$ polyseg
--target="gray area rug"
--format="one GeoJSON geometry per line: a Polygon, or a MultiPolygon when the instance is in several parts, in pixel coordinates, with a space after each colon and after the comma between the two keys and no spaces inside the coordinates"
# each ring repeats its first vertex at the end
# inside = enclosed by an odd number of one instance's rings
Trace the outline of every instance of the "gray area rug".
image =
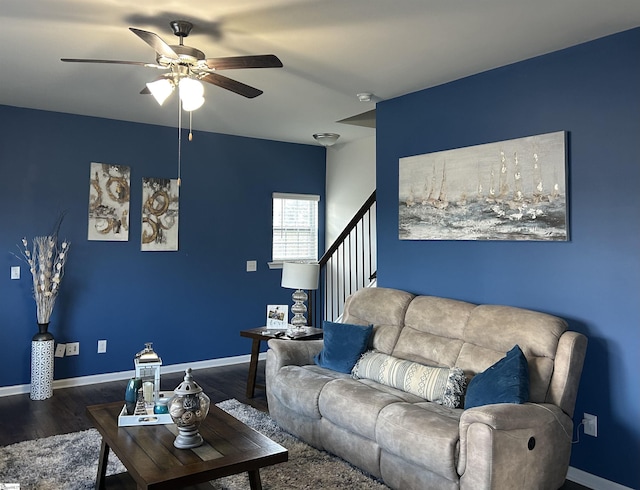
{"type": "MultiPolygon", "coordinates": [[[[0,484],[20,483],[20,490],[77,490],[94,488],[101,437],[95,429],[19,443],[0,448],[0,484]]],[[[380,490],[389,488],[342,460],[323,451],[319,451],[280,429],[268,415],[236,400],[228,400],[218,404],[219,407],[289,450],[289,462],[260,469],[263,490],[330,489],[380,490]]],[[[244,490],[250,487],[247,473],[212,481],[212,489],[225,490],[244,490]]],[[[115,455],[110,453],[107,475],[123,472],[125,469],[115,455]]]]}

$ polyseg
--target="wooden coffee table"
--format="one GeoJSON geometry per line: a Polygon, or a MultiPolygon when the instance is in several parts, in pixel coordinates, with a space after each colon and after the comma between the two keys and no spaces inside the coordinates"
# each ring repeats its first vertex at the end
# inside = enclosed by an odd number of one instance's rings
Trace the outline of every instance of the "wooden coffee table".
{"type": "Polygon", "coordinates": [[[251,489],[258,490],[262,489],[259,468],[288,461],[288,450],[272,441],[212,404],[208,415],[198,430],[205,441],[198,449],[177,449],[173,445],[177,430],[174,424],[125,427],[118,427],[118,416],[123,406],[123,401],[86,407],[88,415],[102,437],[102,441],[95,489],[115,488],[160,489],[211,489],[210,485],[199,485],[211,480],[248,471],[251,489]],[[113,451],[128,470],[128,474],[113,475],[105,478],[109,450],[113,451]]]}

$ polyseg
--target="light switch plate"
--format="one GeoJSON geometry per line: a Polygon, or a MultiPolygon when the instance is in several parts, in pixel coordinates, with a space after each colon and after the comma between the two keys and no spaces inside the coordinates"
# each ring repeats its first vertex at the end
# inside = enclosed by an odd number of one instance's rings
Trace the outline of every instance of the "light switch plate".
{"type": "Polygon", "coordinates": [[[64,344],[58,343],[56,346],[55,353],[55,357],[64,357],[66,349],[66,344],[64,344]]]}
{"type": "Polygon", "coordinates": [[[250,260],[246,262],[246,271],[248,272],[252,272],[257,271],[257,261],[253,260],[250,260]]]}
{"type": "Polygon", "coordinates": [[[10,276],[12,280],[20,279],[20,266],[12,266],[11,269],[11,276],[10,276]]]}

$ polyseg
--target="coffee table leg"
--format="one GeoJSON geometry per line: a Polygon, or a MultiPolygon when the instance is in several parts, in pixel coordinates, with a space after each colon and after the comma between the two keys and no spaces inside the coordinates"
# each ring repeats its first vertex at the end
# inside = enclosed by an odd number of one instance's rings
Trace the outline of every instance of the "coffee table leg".
{"type": "Polygon", "coordinates": [[[98,467],[96,481],[96,490],[105,490],[105,478],[108,460],[109,452],[110,449],[104,439],[102,439],[100,454],[98,463],[98,467]]]}
{"type": "Polygon", "coordinates": [[[256,469],[248,472],[250,482],[250,486],[251,490],[262,490],[261,480],[259,472],[260,471],[256,469]]]}
{"type": "Polygon", "coordinates": [[[260,348],[260,339],[253,339],[252,346],[252,350],[250,360],[249,373],[246,392],[246,398],[253,398],[254,394],[256,381],[258,361],[259,354],[260,348]]]}

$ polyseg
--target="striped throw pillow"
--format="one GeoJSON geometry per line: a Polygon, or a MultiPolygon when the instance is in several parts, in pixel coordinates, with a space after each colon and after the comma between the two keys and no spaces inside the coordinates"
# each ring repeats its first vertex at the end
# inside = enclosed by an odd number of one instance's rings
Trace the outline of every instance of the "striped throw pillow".
{"type": "Polygon", "coordinates": [[[415,395],[435,403],[452,408],[459,408],[466,386],[466,378],[463,371],[459,368],[448,368],[429,366],[407,360],[400,359],[377,351],[368,351],[359,358],[352,371],[352,377],[356,379],[368,379],[415,395]]]}

